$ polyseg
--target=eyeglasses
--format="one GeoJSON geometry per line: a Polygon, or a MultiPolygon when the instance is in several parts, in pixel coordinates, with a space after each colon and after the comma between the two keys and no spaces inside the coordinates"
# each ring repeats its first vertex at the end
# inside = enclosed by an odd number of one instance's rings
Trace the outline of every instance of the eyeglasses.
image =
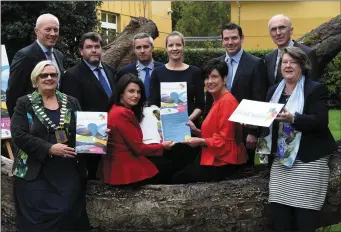
{"type": "Polygon", "coordinates": [[[287,26],[281,25],[283,26],[273,27],[270,29],[271,34],[272,33],[276,33],[278,29],[280,32],[286,31],[285,30],[289,27],[287,26]]]}
{"type": "Polygon", "coordinates": [[[49,77],[50,76],[52,78],[58,78],[58,74],[56,73],[42,73],[38,75],[41,79],[45,79],[49,77]]]}

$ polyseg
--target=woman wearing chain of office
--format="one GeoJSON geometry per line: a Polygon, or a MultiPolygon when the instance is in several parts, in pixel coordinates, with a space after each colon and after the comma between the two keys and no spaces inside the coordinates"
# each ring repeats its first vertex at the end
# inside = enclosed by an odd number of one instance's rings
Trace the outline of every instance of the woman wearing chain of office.
{"type": "Polygon", "coordinates": [[[60,75],[52,62],[48,61],[41,61],[36,65],[31,74],[32,84],[37,90],[18,99],[11,121],[11,130],[13,141],[17,148],[13,166],[14,182],[14,199],[16,211],[16,215],[19,231],[33,231],[37,232],[50,231],[88,231],[90,227],[86,210],[85,188],[86,172],[84,162],[77,156],[74,148],[76,127],[75,112],[81,109],[76,99],[58,91],[57,86],[60,75]]]}

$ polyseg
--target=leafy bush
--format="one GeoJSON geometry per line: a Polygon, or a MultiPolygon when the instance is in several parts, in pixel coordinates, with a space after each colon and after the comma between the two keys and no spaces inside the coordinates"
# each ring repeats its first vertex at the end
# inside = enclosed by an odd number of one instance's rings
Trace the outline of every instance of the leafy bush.
{"type": "MultiPolygon", "coordinates": [[[[341,109],[341,53],[339,53],[328,65],[325,70],[324,74],[320,80],[320,82],[325,84],[329,91],[329,98],[328,103],[331,108],[341,109]]],[[[210,60],[208,59],[216,58],[225,54],[225,50],[222,48],[210,49],[186,49],[185,51],[184,62],[198,67],[201,67],[205,61],[210,60]]],[[[152,53],[155,60],[165,63],[168,61],[167,54],[165,50],[156,50],[152,53]]],[[[272,50],[249,50],[248,52],[258,57],[262,58],[272,50]]]]}

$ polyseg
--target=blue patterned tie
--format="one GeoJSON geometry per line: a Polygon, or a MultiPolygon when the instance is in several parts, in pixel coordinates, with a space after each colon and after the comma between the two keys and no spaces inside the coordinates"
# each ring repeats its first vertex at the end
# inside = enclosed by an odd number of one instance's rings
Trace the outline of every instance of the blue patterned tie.
{"type": "Polygon", "coordinates": [[[231,91],[232,85],[233,69],[233,64],[232,66],[233,58],[230,57],[228,60],[227,64],[228,66],[228,71],[227,82],[226,84],[229,91],[231,91]]]}
{"type": "Polygon", "coordinates": [[[52,61],[52,52],[49,50],[45,52],[46,55],[48,60],[52,61]]]}
{"type": "Polygon", "coordinates": [[[100,69],[101,68],[96,68],[95,71],[97,71],[98,75],[98,78],[100,82],[108,97],[110,97],[112,94],[112,92],[107,82],[100,69]]]}
{"type": "Polygon", "coordinates": [[[143,70],[145,71],[144,85],[145,87],[146,96],[148,99],[149,94],[149,90],[150,76],[150,69],[147,67],[146,66],[143,70]]]}

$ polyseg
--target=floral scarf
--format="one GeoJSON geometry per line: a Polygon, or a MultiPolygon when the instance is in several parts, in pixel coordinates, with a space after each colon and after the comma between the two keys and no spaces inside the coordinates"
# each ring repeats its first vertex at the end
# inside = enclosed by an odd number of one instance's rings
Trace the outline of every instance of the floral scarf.
{"type": "MultiPolygon", "coordinates": [[[[281,164],[289,168],[291,168],[296,158],[299,149],[302,132],[296,131],[291,123],[280,122],[279,124],[277,152],[276,154],[281,164]]],[[[301,114],[303,112],[304,102],[304,86],[305,76],[302,76],[295,88],[293,92],[289,98],[285,107],[291,114],[295,114],[296,112],[301,114]]],[[[269,129],[270,129],[270,133],[259,141],[256,153],[258,153],[258,156],[266,159],[265,154],[269,156],[272,144],[272,139],[273,125],[271,125],[269,129]]],[[[285,82],[283,79],[279,84],[274,93],[270,101],[272,103],[278,103],[282,93],[285,87],[285,82]]]]}

